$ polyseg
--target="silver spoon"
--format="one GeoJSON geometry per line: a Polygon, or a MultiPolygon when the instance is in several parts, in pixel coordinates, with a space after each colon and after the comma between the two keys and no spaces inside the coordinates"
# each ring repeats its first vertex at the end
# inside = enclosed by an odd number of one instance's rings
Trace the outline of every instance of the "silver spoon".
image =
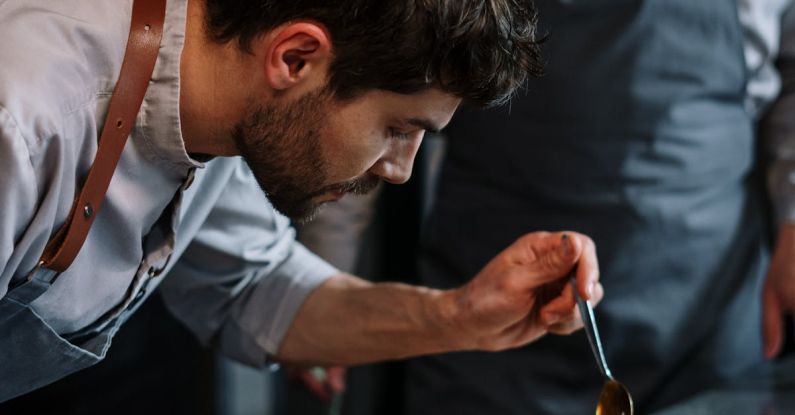
{"type": "Polygon", "coordinates": [[[634,411],[633,401],[628,389],[614,378],[607,364],[604,354],[598,329],[592,307],[589,301],[582,299],[577,290],[576,283],[576,278],[573,272],[570,279],[577,304],[579,310],[584,324],[584,328],[592,351],[597,363],[599,369],[605,380],[603,388],[600,394],[596,410],[596,415],[633,415],[634,411]]]}

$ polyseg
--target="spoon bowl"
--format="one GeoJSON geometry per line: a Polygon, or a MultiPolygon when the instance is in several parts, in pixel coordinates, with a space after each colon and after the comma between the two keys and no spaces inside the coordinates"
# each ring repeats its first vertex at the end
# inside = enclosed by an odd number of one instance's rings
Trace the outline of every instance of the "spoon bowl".
{"type": "Polygon", "coordinates": [[[632,415],[634,411],[634,406],[631,396],[625,386],[619,382],[613,379],[607,379],[600,394],[596,410],[596,415],[632,415]]]}

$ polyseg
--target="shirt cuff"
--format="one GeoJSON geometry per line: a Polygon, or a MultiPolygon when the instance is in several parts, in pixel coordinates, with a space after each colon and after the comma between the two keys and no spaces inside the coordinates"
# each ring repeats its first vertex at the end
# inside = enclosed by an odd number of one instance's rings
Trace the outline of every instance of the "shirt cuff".
{"type": "Polygon", "coordinates": [[[270,363],[269,358],[276,355],[287,332],[301,306],[312,291],[332,276],[339,273],[337,269],[311,252],[299,243],[294,243],[290,254],[282,264],[261,278],[254,289],[247,293],[249,298],[245,299],[242,311],[222,328],[221,347],[227,355],[250,365],[261,366],[270,363]]]}

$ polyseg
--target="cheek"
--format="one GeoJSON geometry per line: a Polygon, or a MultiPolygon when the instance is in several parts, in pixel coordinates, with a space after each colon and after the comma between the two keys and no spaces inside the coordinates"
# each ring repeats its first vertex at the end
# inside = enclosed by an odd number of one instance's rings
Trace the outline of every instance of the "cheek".
{"type": "Polygon", "coordinates": [[[343,129],[330,128],[328,132],[329,134],[323,142],[329,181],[336,182],[345,181],[361,176],[379,160],[386,150],[386,141],[373,132],[353,128],[343,129]]]}

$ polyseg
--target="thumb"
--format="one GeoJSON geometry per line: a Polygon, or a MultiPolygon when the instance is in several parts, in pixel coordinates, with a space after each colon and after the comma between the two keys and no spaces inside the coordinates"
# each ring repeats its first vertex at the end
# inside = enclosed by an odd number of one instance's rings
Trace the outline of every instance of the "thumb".
{"type": "Polygon", "coordinates": [[[782,312],[779,300],[770,284],[765,284],[763,298],[763,330],[764,352],[765,358],[770,359],[774,358],[781,350],[783,339],[782,327],[784,323],[782,316],[782,312]]]}
{"type": "Polygon", "coordinates": [[[333,366],[335,367],[330,367],[326,370],[328,377],[328,384],[330,388],[333,393],[343,393],[346,388],[346,368],[342,366],[333,366]]]}
{"type": "Polygon", "coordinates": [[[559,235],[552,236],[553,240],[552,247],[541,254],[535,264],[531,271],[537,284],[544,284],[558,279],[567,274],[576,263],[582,249],[577,240],[565,233],[559,235]]]}

